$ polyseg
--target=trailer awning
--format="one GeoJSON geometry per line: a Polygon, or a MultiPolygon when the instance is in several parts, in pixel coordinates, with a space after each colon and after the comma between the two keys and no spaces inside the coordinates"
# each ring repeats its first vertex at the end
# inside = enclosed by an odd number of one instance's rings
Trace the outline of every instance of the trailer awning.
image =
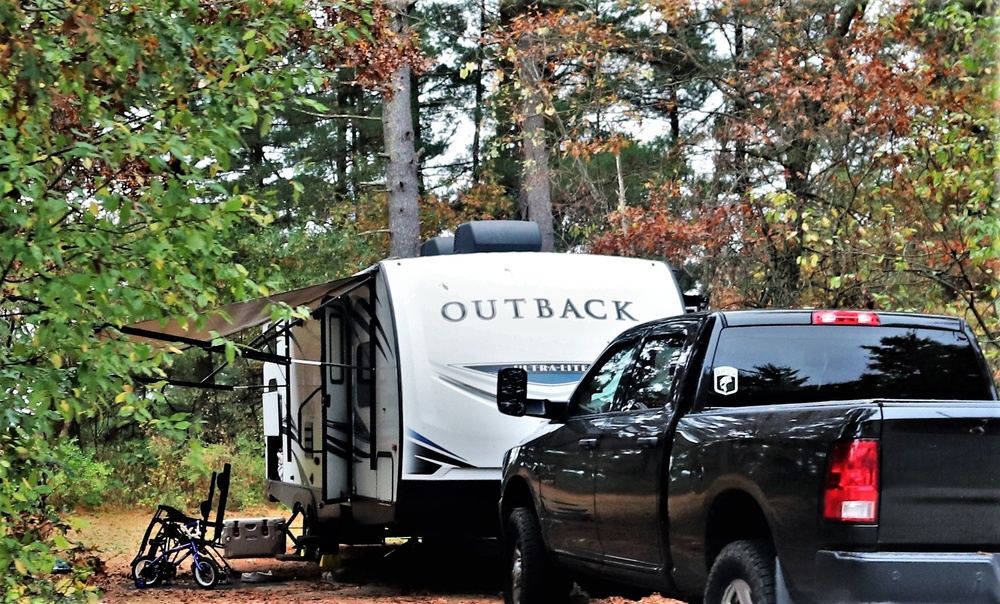
{"type": "Polygon", "coordinates": [[[134,341],[150,342],[160,346],[167,343],[183,348],[189,346],[210,347],[214,332],[220,336],[226,337],[250,328],[259,327],[272,319],[268,308],[273,304],[284,303],[294,308],[302,306],[315,310],[328,300],[345,294],[360,286],[374,276],[374,271],[369,269],[350,277],[264,297],[249,301],[235,303],[217,308],[207,312],[203,327],[196,328],[192,320],[185,326],[175,319],[153,319],[120,328],[121,332],[127,334],[134,341]]]}

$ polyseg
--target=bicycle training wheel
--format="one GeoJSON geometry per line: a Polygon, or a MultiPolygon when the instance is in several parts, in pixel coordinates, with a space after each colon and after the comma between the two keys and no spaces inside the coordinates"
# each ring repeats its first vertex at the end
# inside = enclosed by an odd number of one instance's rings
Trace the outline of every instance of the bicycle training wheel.
{"type": "Polygon", "coordinates": [[[153,557],[147,556],[143,556],[136,561],[132,567],[132,575],[136,587],[141,589],[144,588],[154,587],[160,583],[162,579],[162,575],[158,564],[155,562],[153,557]]]}

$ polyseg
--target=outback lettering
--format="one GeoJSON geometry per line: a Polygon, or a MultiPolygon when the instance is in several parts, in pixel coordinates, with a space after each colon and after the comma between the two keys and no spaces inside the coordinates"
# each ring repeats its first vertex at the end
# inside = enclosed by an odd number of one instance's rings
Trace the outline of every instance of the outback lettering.
{"type": "Polygon", "coordinates": [[[495,299],[473,300],[468,302],[450,301],[441,306],[441,317],[450,322],[460,322],[470,318],[487,321],[502,317],[517,319],[531,318],[542,319],[586,319],[626,321],[638,321],[629,311],[632,301],[589,299],[581,303],[568,299],[555,301],[545,298],[513,298],[500,300],[495,299]]]}

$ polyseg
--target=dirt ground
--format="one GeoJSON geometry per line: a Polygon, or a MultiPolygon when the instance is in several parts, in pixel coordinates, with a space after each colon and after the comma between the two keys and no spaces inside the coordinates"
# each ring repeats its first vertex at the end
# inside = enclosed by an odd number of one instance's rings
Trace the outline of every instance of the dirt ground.
{"type": "MultiPolygon", "coordinates": [[[[228,561],[233,570],[228,581],[211,590],[200,589],[194,581],[189,568],[181,568],[177,577],[171,584],[137,590],[130,576],[129,565],[137,550],[152,512],[125,512],[81,515],[88,525],[79,532],[78,539],[95,548],[105,567],[97,577],[98,584],[104,591],[103,604],[124,604],[237,602],[241,604],[336,603],[379,604],[501,604],[502,563],[494,543],[458,548],[405,543],[386,546],[358,546],[343,549],[338,569],[325,571],[316,564],[299,562],[282,562],[271,559],[237,559],[228,561]]],[[[683,604],[677,601],[654,595],[635,600],[618,597],[599,599],[581,593],[574,597],[574,604],[683,604]]],[[[239,517],[282,516],[277,510],[263,510],[252,514],[241,513],[239,517]]]]}

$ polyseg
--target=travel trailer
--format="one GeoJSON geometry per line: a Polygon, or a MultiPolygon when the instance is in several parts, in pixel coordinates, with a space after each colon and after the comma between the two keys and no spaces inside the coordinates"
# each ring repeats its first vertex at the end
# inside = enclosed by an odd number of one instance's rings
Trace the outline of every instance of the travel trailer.
{"type": "Polygon", "coordinates": [[[503,452],[539,427],[541,420],[503,416],[495,408],[497,370],[514,365],[528,370],[530,396],[564,401],[600,349],[624,329],[651,319],[684,313],[684,300],[670,267],[661,262],[616,257],[515,250],[538,247],[533,223],[468,223],[457,230],[452,254],[440,240],[424,245],[436,255],[405,259],[390,259],[334,284],[309,321],[269,326],[274,353],[289,363],[265,363],[264,425],[267,461],[267,488],[271,497],[302,513],[310,556],[344,543],[377,542],[390,535],[488,536],[498,534],[497,505],[503,452]]]}
{"type": "Polygon", "coordinates": [[[499,221],[462,224],[452,238],[436,238],[424,244],[421,258],[387,259],[351,277],[228,307],[208,316],[196,333],[175,322],[149,321],[126,329],[131,336],[210,348],[213,338],[267,324],[272,301],[310,308],[311,319],[268,324],[254,345],[243,348],[243,357],[264,361],[263,413],[268,494],[303,518],[303,535],[294,539],[297,557],[313,558],[342,544],[380,542],[388,536],[482,537],[499,534],[497,504],[504,451],[540,427],[543,420],[505,416],[496,409],[496,377],[500,368],[518,366],[528,371],[531,398],[565,400],[599,351],[623,330],[648,320],[685,313],[685,302],[670,267],[658,261],[568,253],[541,253],[538,227],[531,222],[499,221]]]}

